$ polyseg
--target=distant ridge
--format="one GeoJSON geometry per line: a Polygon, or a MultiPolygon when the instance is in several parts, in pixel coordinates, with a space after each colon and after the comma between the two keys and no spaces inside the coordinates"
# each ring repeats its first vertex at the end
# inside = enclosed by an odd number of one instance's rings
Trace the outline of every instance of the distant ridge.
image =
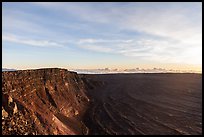
{"type": "Polygon", "coordinates": [[[14,69],[2,68],[2,72],[7,71],[16,71],[18,70],[14,69]]]}

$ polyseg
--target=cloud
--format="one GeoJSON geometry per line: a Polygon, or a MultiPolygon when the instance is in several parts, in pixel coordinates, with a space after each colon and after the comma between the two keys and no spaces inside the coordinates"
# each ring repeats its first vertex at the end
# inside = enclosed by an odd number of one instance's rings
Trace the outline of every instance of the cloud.
{"type": "Polygon", "coordinates": [[[18,32],[23,32],[38,33],[38,34],[43,32],[41,31],[46,29],[42,27],[42,26],[36,23],[36,21],[31,20],[33,19],[37,20],[36,19],[40,17],[37,17],[32,14],[26,13],[22,11],[16,10],[12,10],[4,9],[3,11],[2,22],[2,26],[3,30],[9,32],[7,31],[18,32]]]}
{"type": "Polygon", "coordinates": [[[78,45],[79,48],[80,46],[80,48],[92,51],[102,52],[103,53],[113,53],[114,49],[112,48],[105,47],[96,45],[78,45]]]}
{"type": "MultiPolygon", "coordinates": [[[[124,3],[102,3],[99,5],[95,3],[39,3],[32,3],[35,5],[41,6],[49,10],[54,10],[60,13],[66,13],[65,17],[74,19],[79,20],[83,22],[83,24],[89,24],[94,29],[100,31],[100,33],[106,32],[107,37],[112,34],[116,32],[129,31],[133,31],[138,32],[141,34],[148,34],[153,38],[158,36],[167,38],[169,44],[175,44],[171,41],[178,41],[183,48],[188,48],[189,44],[193,45],[194,47],[198,47],[202,46],[202,9],[202,3],[124,3]],[[108,29],[112,27],[116,30],[111,30],[112,33],[110,34],[108,29]],[[111,27],[106,27],[110,25],[111,27]],[[93,25],[98,24],[95,26],[93,25]]],[[[94,43],[104,42],[109,43],[107,39],[102,38],[102,42],[98,37],[96,42],[91,39],[80,40],[79,42],[94,43]]],[[[124,36],[122,32],[120,35],[124,36]]],[[[129,36],[134,38],[133,36],[129,36]]]]}
{"type": "Polygon", "coordinates": [[[75,19],[81,19],[81,21],[97,23],[104,25],[116,26],[120,30],[128,29],[143,32],[149,33],[149,34],[162,36],[171,37],[175,39],[181,39],[187,37],[191,37],[192,34],[201,33],[201,29],[202,23],[201,21],[202,17],[202,12],[197,12],[202,10],[201,3],[125,3],[127,4],[121,3],[102,3],[99,5],[95,3],[88,3],[90,4],[84,3],[32,3],[43,7],[49,10],[54,10],[58,12],[67,13],[67,17],[72,17],[75,19]]]}
{"type": "MultiPolygon", "coordinates": [[[[202,11],[199,3],[128,3],[124,4],[118,3],[117,4],[111,3],[102,3],[99,5],[95,3],[38,3],[32,3],[33,5],[38,6],[45,8],[48,12],[56,12],[64,15],[64,21],[69,22],[70,18],[75,21],[71,26],[76,30],[76,28],[87,28],[88,26],[89,31],[96,30],[101,31],[102,34],[110,28],[115,28],[115,30],[110,30],[113,32],[119,32],[124,30],[135,31],[149,34],[153,36],[157,36],[166,37],[184,42],[190,41],[192,43],[196,42],[196,43],[201,45],[202,35],[201,29],[202,27],[202,12],[197,11],[202,11]],[[81,22],[82,26],[81,24],[75,22],[81,22]],[[77,23],[77,26],[73,25],[77,23]]],[[[19,24],[20,25],[15,25],[21,28],[23,26],[28,29],[33,27],[38,28],[33,30],[45,30],[46,27],[39,29],[41,27],[34,25],[29,26],[19,24]]],[[[69,24],[71,23],[65,23],[57,22],[60,26],[58,27],[65,27],[65,24],[69,24]]],[[[32,15],[37,21],[43,20],[43,17],[40,18],[32,15]]],[[[17,16],[22,16],[21,11],[17,16]]],[[[28,15],[23,16],[30,19],[28,15]]],[[[108,31],[105,35],[109,36],[108,31]]],[[[58,18],[55,22],[60,19],[62,18],[58,18]]],[[[2,23],[5,24],[11,24],[11,23],[2,23]]],[[[17,23],[12,23],[13,25],[17,23]]]]}
{"type": "Polygon", "coordinates": [[[3,36],[3,39],[7,41],[34,46],[48,47],[53,46],[58,47],[69,44],[78,47],[77,50],[83,49],[103,53],[116,54],[142,60],[149,61],[175,63],[195,63],[202,64],[202,3],[99,3],[101,4],[93,3],[30,3],[35,9],[44,10],[41,14],[35,10],[26,14],[20,14],[25,11],[20,9],[10,10],[10,14],[3,14],[3,29],[6,28],[11,34],[15,34],[15,36],[3,36]],[[26,32],[24,37],[17,37],[19,32],[26,32]],[[18,11],[18,14],[14,14],[14,11],[18,11]],[[63,45],[59,44],[64,40],[63,45]],[[29,33],[29,38],[25,37],[29,33]],[[53,39],[56,41],[51,41],[48,39],[53,39]]]}
{"type": "Polygon", "coordinates": [[[80,39],[76,41],[75,42],[76,46],[87,50],[100,52],[102,53],[106,53],[117,54],[130,57],[135,57],[139,58],[143,60],[160,62],[160,63],[164,62],[173,63],[187,63],[190,61],[196,64],[199,64],[201,60],[199,57],[200,57],[201,47],[194,47],[193,48],[191,44],[185,44],[179,41],[169,40],[163,39],[149,39],[145,38],[137,39],[122,39],[124,40],[118,39],[113,40],[109,39],[100,39],[89,38],[85,39],[80,39]]]}
{"type": "Polygon", "coordinates": [[[112,40],[108,39],[97,39],[89,38],[85,38],[83,39],[79,39],[78,45],[79,44],[88,44],[86,43],[90,44],[103,43],[129,43],[133,41],[132,39],[123,40],[115,39],[116,40],[110,39],[112,40]]]}
{"type": "Polygon", "coordinates": [[[2,38],[3,42],[4,41],[15,43],[27,45],[31,46],[42,47],[62,47],[64,46],[56,42],[49,40],[37,40],[22,38],[18,37],[14,35],[3,35],[2,38]]]}

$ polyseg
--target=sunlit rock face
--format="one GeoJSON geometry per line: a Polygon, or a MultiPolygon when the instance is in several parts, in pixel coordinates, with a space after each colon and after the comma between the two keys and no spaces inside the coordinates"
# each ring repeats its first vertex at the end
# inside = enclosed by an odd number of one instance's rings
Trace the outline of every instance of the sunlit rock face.
{"type": "Polygon", "coordinates": [[[25,70],[9,72],[2,72],[2,134],[5,135],[17,134],[34,135],[39,134],[43,135],[50,134],[56,135],[65,134],[87,134],[88,130],[82,121],[83,116],[89,101],[88,97],[85,94],[85,86],[82,80],[78,76],[76,72],[70,72],[65,69],[51,68],[46,69],[30,70],[25,70]]]}

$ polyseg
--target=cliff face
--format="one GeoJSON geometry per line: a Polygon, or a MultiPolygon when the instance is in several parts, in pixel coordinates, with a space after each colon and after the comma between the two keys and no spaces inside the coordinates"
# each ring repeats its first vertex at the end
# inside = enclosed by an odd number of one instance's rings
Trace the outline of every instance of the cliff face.
{"type": "Polygon", "coordinates": [[[10,72],[2,72],[2,134],[29,134],[33,135],[38,134],[52,134],[56,135],[63,134],[87,134],[88,130],[86,126],[82,123],[82,118],[89,103],[89,99],[85,94],[85,84],[78,75],[74,72],[70,72],[65,69],[49,68],[50,69],[26,70],[10,72]]]}

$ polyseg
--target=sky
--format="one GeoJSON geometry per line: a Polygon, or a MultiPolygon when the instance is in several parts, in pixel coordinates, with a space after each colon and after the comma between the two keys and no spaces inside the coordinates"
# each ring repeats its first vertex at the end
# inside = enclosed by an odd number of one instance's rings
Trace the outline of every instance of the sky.
{"type": "Polygon", "coordinates": [[[93,2],[79,3],[69,2],[65,3],[23,2],[19,3],[11,2],[3,2],[2,7],[2,68],[24,69],[50,67],[60,67],[70,69],[83,69],[110,68],[127,69],[140,67],[141,68],[152,68],[156,67],[168,69],[189,69],[201,71],[202,67],[202,2],[170,2],[172,3],[164,2],[144,2],[146,3],[138,2],[131,3],[129,2],[115,2],[111,3],[93,2]]]}

